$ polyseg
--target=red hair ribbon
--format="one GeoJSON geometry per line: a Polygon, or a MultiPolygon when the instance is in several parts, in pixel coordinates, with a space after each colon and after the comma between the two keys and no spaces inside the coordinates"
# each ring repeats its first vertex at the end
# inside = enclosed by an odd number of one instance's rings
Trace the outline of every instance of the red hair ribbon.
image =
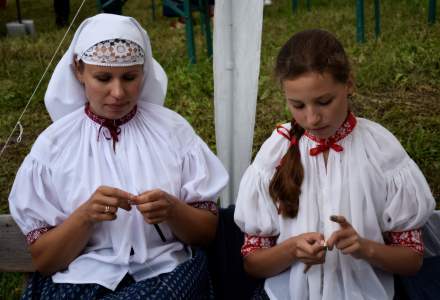
{"type": "Polygon", "coordinates": [[[291,136],[290,132],[291,131],[286,128],[279,124],[279,125],[276,126],[277,133],[281,135],[285,138],[290,141],[289,147],[293,145],[295,146],[298,145],[298,142],[295,136],[291,136]]]}

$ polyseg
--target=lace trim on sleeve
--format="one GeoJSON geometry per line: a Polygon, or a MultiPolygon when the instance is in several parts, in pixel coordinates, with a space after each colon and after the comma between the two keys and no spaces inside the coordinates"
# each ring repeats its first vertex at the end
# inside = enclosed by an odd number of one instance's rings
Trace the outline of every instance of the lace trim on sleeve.
{"type": "Polygon", "coordinates": [[[244,241],[244,243],[241,249],[241,253],[243,257],[259,249],[272,247],[276,244],[277,236],[271,236],[267,237],[257,236],[245,234],[244,241]]]}
{"type": "Polygon", "coordinates": [[[214,214],[214,215],[218,215],[218,208],[216,204],[214,202],[210,201],[199,201],[201,202],[197,202],[187,203],[195,208],[207,210],[214,214]]]}
{"type": "Polygon", "coordinates": [[[386,244],[393,246],[400,246],[407,247],[422,255],[424,251],[424,246],[423,242],[421,229],[412,230],[400,232],[387,232],[385,235],[386,240],[386,244]]]}
{"type": "Polygon", "coordinates": [[[29,247],[31,245],[44,234],[53,228],[54,227],[48,226],[47,227],[43,227],[33,230],[26,235],[26,241],[29,247]]]}

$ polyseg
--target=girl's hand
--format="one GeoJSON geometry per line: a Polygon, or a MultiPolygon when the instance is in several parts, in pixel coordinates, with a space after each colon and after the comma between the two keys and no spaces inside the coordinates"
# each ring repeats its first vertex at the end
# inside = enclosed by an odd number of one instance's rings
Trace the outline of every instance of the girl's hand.
{"type": "Polygon", "coordinates": [[[121,208],[128,211],[132,208],[129,203],[134,197],[134,195],[119,189],[111,187],[105,186],[99,186],[96,190],[91,196],[88,201],[82,204],[77,210],[82,213],[86,216],[87,220],[93,223],[104,221],[110,221],[116,219],[116,215],[118,208],[121,208]]]}
{"type": "Polygon", "coordinates": [[[315,232],[300,234],[292,239],[295,241],[295,256],[297,260],[307,265],[304,271],[305,272],[313,265],[317,264],[321,264],[325,262],[325,255],[324,238],[322,234],[315,232]]]}
{"type": "Polygon", "coordinates": [[[167,220],[172,216],[175,206],[178,201],[175,197],[159,189],[154,189],[156,190],[147,191],[135,197],[134,203],[143,216],[145,221],[150,224],[155,224],[160,223],[167,220]]]}
{"type": "Polygon", "coordinates": [[[360,258],[364,257],[365,250],[365,241],[357,232],[347,220],[342,216],[331,216],[330,220],[337,223],[341,226],[340,230],[335,231],[327,241],[327,243],[329,250],[332,250],[335,245],[337,249],[342,250],[342,253],[351,255],[356,258],[360,258]]]}

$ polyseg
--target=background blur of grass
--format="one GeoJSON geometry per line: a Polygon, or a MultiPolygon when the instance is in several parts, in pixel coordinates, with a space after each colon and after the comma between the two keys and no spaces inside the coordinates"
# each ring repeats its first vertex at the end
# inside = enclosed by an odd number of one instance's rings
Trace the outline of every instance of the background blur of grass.
{"type": "MultiPolygon", "coordinates": [[[[357,82],[357,90],[352,106],[357,115],[378,121],[394,133],[425,174],[436,199],[440,199],[440,68],[440,25],[438,21],[434,26],[427,26],[427,0],[382,1],[382,36],[377,41],[373,35],[373,9],[370,1],[366,1],[366,15],[367,43],[360,45],[355,42],[355,1],[343,0],[313,0],[310,13],[302,6],[305,1],[300,1],[300,9],[294,16],[290,11],[290,0],[273,0],[274,5],[265,8],[263,35],[262,60],[254,144],[254,153],[268,136],[276,123],[289,119],[279,88],[272,78],[272,67],[279,47],[296,31],[308,28],[323,28],[334,32],[344,44],[351,58],[357,82]]],[[[198,25],[196,31],[199,63],[193,67],[188,65],[183,31],[170,28],[170,20],[160,16],[160,9],[154,22],[151,17],[150,0],[130,0],[124,7],[124,14],[134,16],[147,28],[151,38],[154,55],[165,69],[169,77],[169,86],[166,105],[183,115],[210,146],[215,150],[215,141],[213,119],[213,96],[212,61],[206,57],[198,25]]],[[[0,10],[0,148],[2,147],[50,59],[65,30],[55,29],[52,1],[44,0],[21,0],[23,18],[34,20],[38,35],[34,38],[5,38],[5,23],[15,19],[15,1],[10,1],[6,10],[0,10]]],[[[50,122],[43,103],[44,92],[49,78],[47,75],[22,121],[24,128],[23,140],[20,144],[12,143],[0,159],[0,213],[8,213],[7,197],[17,169],[36,137],[50,122]]],[[[19,274],[0,274],[0,299],[15,299],[19,296],[22,278],[19,274]]],[[[95,0],[88,0],[74,25],[75,29],[81,20],[96,13],[95,0]]],[[[71,17],[80,5],[81,0],[71,0],[71,17]]],[[[69,43],[69,38],[63,45],[55,61],[59,59],[69,43]]],[[[440,4],[438,0],[437,14],[440,14],[440,4]]]]}

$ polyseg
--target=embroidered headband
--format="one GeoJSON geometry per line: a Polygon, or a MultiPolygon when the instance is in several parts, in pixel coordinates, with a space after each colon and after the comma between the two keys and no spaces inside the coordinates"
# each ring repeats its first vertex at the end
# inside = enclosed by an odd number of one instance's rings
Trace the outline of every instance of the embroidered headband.
{"type": "Polygon", "coordinates": [[[78,58],[87,64],[102,66],[122,66],[143,65],[145,60],[142,48],[136,43],[132,41],[123,39],[112,39],[99,42],[88,49],[78,58]]]}

